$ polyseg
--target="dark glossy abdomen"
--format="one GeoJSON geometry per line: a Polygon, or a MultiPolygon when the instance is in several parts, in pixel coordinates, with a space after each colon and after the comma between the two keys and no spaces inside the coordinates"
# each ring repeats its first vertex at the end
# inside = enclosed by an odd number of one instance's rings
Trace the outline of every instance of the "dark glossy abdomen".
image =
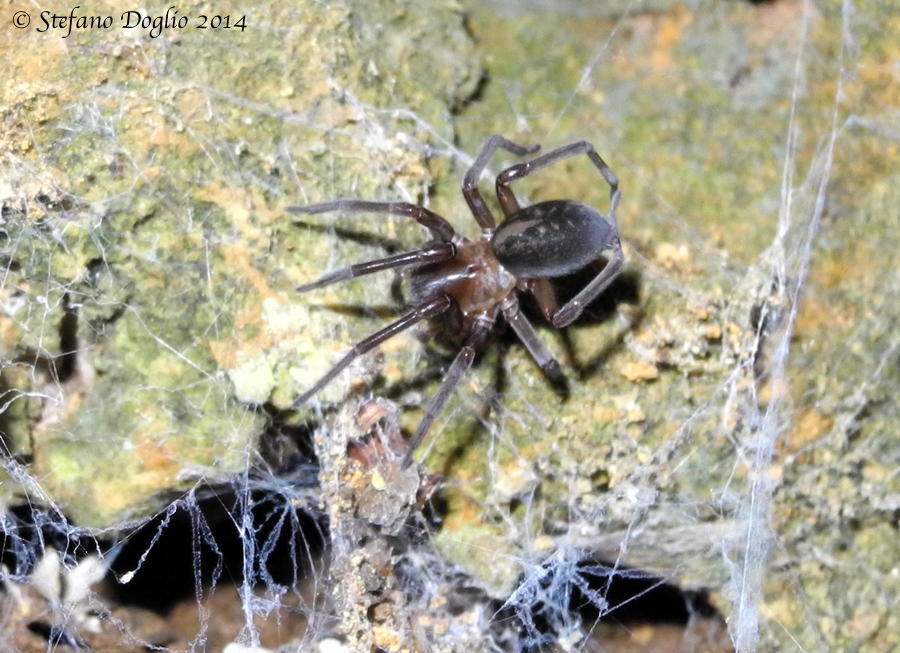
{"type": "Polygon", "coordinates": [[[517,277],[556,277],[568,274],[597,259],[604,250],[612,246],[615,235],[614,229],[596,209],[580,203],[566,200],[557,200],[538,203],[524,208],[509,217],[498,226],[490,243],[497,258],[504,267],[517,277]]]}

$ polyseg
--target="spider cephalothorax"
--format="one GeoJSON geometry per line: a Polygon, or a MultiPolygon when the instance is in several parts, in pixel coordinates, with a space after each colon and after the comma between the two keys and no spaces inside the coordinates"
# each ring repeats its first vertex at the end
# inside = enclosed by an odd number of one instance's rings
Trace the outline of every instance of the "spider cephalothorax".
{"type": "Polygon", "coordinates": [[[464,344],[446,372],[442,384],[426,408],[424,416],[410,442],[408,460],[484,342],[499,314],[508,322],[539,366],[550,375],[559,375],[559,366],[519,308],[517,291],[532,292],[546,319],[558,329],[572,323],[592,300],[602,293],[621,270],[624,262],[615,214],[620,195],[616,176],[587,141],[578,141],[504,169],[496,179],[496,193],[505,217],[498,227],[476,186],[490,156],[500,147],[520,157],[537,152],[540,146],[520,146],[496,134],[487,139],[464,179],[462,192],[483,235],[475,242],[457,234],[445,219],[423,207],[411,204],[344,199],[286,209],[291,212],[312,214],[338,210],[357,212],[379,212],[411,217],[430,230],[436,240],[424,248],[343,268],[297,288],[304,291],[381,270],[409,265],[407,275],[415,308],[384,328],[357,343],[343,358],[292,405],[300,406],[358,357],[392,336],[424,320],[452,313],[456,319],[444,321],[456,329],[464,344]],[[512,181],[565,158],[585,153],[610,186],[610,208],[606,217],[590,206],[570,200],[545,201],[521,208],[509,185],[512,181]],[[559,308],[549,278],[564,276],[589,264],[608,251],[612,257],[592,281],[563,306],[559,308]]]}

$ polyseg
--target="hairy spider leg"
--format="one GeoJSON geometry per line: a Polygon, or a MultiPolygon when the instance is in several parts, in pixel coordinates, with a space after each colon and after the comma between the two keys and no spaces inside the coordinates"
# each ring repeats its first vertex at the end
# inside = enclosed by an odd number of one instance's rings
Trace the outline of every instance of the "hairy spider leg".
{"type": "Polygon", "coordinates": [[[350,199],[340,199],[331,201],[305,205],[289,206],[284,209],[292,213],[316,214],[334,211],[357,212],[378,212],[412,218],[431,231],[434,236],[439,240],[447,242],[454,240],[456,233],[450,224],[441,216],[423,207],[405,202],[384,202],[350,199]]]}
{"type": "Polygon", "coordinates": [[[357,343],[321,378],[306,392],[294,400],[291,406],[292,410],[299,407],[320,390],[350,364],[357,357],[371,350],[384,341],[426,319],[434,317],[446,311],[452,306],[453,302],[448,295],[442,295],[416,307],[386,327],[370,335],[357,343]]]}
{"type": "Polygon", "coordinates": [[[519,156],[523,156],[537,152],[540,148],[540,144],[525,146],[516,144],[497,134],[494,134],[485,139],[473,164],[465,175],[462,190],[464,196],[476,221],[482,230],[492,229],[496,227],[495,221],[490,211],[484,201],[477,187],[480,177],[490,158],[499,147],[519,156]]]}
{"type": "Polygon", "coordinates": [[[557,328],[567,326],[577,319],[587,305],[607,288],[622,269],[624,261],[615,213],[621,194],[616,176],[588,141],[579,141],[561,147],[527,161],[511,166],[500,173],[496,180],[496,191],[501,205],[508,214],[507,207],[515,207],[518,211],[518,205],[509,185],[513,181],[568,157],[585,154],[597,168],[610,187],[610,204],[609,213],[605,216],[615,229],[615,240],[612,244],[613,257],[595,278],[581,291],[561,308],[552,315],[551,322],[557,328]]]}
{"type": "Polygon", "coordinates": [[[482,346],[491,330],[493,323],[492,319],[480,319],[475,322],[472,332],[450,365],[438,390],[429,402],[424,415],[415,432],[409,441],[409,448],[402,464],[403,468],[407,468],[412,461],[412,454],[422,441],[428,430],[466,371],[471,367],[478,349],[482,346]]]}
{"type": "Polygon", "coordinates": [[[559,364],[547,348],[526,316],[521,312],[518,299],[512,294],[501,308],[504,316],[539,367],[551,378],[557,381],[561,380],[563,375],[559,364]]]}
{"type": "Polygon", "coordinates": [[[321,288],[340,281],[384,270],[403,266],[445,261],[454,257],[457,249],[451,242],[441,242],[422,249],[405,252],[388,257],[355,264],[339,269],[324,275],[315,281],[300,285],[295,288],[299,292],[304,292],[314,289],[321,288]]]}

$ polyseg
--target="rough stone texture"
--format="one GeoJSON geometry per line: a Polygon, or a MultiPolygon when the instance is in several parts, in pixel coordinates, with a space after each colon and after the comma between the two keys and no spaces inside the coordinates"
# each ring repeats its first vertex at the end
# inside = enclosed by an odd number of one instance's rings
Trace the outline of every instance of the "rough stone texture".
{"type": "MultiPolygon", "coordinates": [[[[552,146],[577,138],[589,138],[620,177],[624,195],[618,217],[629,257],[626,280],[563,338],[544,332],[546,343],[579,374],[569,401],[558,402],[520,347],[506,350],[499,383],[492,380],[492,365],[481,365],[469,405],[499,387],[488,430],[456,417],[441,436],[429,463],[456,475],[446,526],[438,536],[446,551],[501,595],[515,576],[496,562],[497,552],[513,565],[540,558],[540,552],[570,546],[631,567],[653,570],[684,587],[710,588],[741,649],[888,650],[897,631],[898,410],[890,398],[897,382],[898,282],[890,254],[898,245],[897,113],[900,102],[895,74],[897,21],[877,3],[854,3],[844,18],[837,3],[769,3],[690,3],[651,13],[562,17],[550,12],[517,12],[510,2],[477,13],[470,21],[492,83],[456,122],[465,149],[473,150],[484,133],[500,130],[516,140],[552,146]],[[759,619],[759,641],[749,626],[759,619]]],[[[573,161],[520,186],[532,200],[574,196],[604,208],[606,188],[586,161],[573,161]]]]}
{"type": "MultiPolygon", "coordinates": [[[[451,136],[450,110],[473,90],[478,69],[458,11],[450,4],[428,9],[413,3],[338,3],[286,6],[262,3],[246,14],[246,29],[195,29],[167,30],[155,39],[136,29],[76,30],[70,37],[34,31],[41,23],[35,10],[31,29],[19,31],[5,25],[2,141],[3,273],[1,333],[3,352],[3,426],[7,447],[78,524],[105,527],[158,508],[160,492],[187,487],[199,478],[221,480],[246,467],[264,420],[255,407],[268,402],[281,409],[329,365],[334,351],[369,327],[322,307],[322,297],[302,301],[291,289],[335,261],[384,250],[331,238],[327,219],[294,226],[283,206],[340,194],[421,199],[427,180],[425,147],[432,138],[401,112],[409,106],[440,135],[451,136]]],[[[375,229],[389,240],[421,231],[417,226],[379,217],[375,229]]],[[[92,13],[120,15],[115,2],[90,7],[92,13]]],[[[322,394],[333,401],[347,391],[346,379],[322,394]]],[[[238,18],[247,9],[227,3],[215,10],[238,18]]]]}

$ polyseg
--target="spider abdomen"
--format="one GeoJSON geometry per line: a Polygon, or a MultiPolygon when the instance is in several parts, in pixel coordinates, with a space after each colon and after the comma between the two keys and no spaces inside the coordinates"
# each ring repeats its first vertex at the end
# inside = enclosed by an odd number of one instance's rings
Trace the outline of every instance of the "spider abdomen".
{"type": "Polygon", "coordinates": [[[603,251],[615,245],[616,229],[595,209],[582,203],[566,200],[555,200],[537,203],[521,209],[502,222],[493,234],[491,244],[496,257],[504,267],[517,277],[542,278],[563,276],[583,267],[598,258],[603,251]]]}

